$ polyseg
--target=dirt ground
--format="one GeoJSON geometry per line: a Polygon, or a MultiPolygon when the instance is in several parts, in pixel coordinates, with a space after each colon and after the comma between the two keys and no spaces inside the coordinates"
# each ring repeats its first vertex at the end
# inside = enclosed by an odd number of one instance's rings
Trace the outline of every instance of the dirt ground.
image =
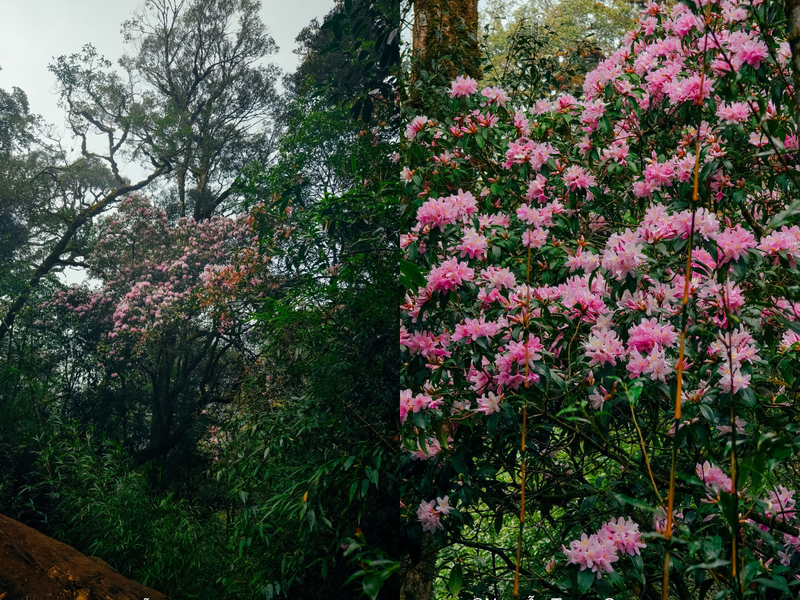
{"type": "Polygon", "coordinates": [[[169,600],[162,594],[123,577],[98,558],[84,556],[76,550],[12,519],[0,515],[0,600],[169,600]]]}

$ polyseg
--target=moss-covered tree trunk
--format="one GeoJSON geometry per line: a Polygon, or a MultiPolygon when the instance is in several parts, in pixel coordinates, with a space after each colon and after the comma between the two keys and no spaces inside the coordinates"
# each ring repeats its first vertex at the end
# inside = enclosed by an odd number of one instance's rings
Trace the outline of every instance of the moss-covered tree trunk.
{"type": "Polygon", "coordinates": [[[400,600],[432,600],[434,589],[433,585],[436,572],[437,545],[433,536],[429,534],[424,534],[421,543],[421,550],[418,556],[413,553],[405,558],[405,570],[401,587],[400,600]]]}
{"type": "Polygon", "coordinates": [[[413,54],[416,59],[411,76],[412,82],[418,79],[420,70],[427,70],[432,60],[438,62],[440,73],[452,80],[458,75],[466,74],[477,79],[480,77],[480,49],[477,36],[478,30],[478,0],[415,0],[415,10],[412,42],[413,54]]]}

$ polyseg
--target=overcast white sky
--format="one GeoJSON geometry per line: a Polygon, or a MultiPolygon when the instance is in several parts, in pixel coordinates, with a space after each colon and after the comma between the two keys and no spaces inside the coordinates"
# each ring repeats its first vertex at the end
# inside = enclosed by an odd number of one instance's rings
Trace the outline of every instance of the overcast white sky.
{"type": "MultiPolygon", "coordinates": [[[[142,0],[5,0],[3,4],[3,14],[0,25],[0,87],[9,91],[15,86],[24,90],[28,96],[32,112],[44,116],[46,121],[58,126],[63,122],[63,112],[58,108],[53,76],[46,68],[58,56],[79,52],[84,44],[91,43],[107,58],[114,62],[123,55],[125,49],[120,31],[122,23],[142,4],[142,0]]],[[[269,59],[289,73],[297,67],[298,57],[291,52],[295,47],[294,39],[303,27],[314,17],[321,19],[334,5],[334,0],[262,0],[261,18],[279,47],[279,52],[269,59]]]]}

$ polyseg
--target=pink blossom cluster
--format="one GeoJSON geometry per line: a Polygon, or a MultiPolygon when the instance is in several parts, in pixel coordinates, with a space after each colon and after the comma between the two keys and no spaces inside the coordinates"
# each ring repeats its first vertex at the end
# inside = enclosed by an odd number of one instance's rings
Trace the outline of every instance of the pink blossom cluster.
{"type": "Polygon", "coordinates": [[[567,563],[578,565],[581,571],[588,569],[597,574],[595,578],[600,579],[604,573],[613,573],[613,564],[619,560],[619,553],[627,554],[631,556],[639,555],[641,549],[646,548],[637,524],[630,518],[626,519],[619,517],[616,521],[613,519],[603,525],[598,532],[589,536],[584,532],[579,539],[571,541],[568,549],[562,545],[562,551],[567,558],[567,563]]]}
{"type": "Polygon", "coordinates": [[[469,76],[463,75],[458,77],[451,84],[450,98],[461,97],[465,97],[473,94],[477,92],[478,86],[477,81],[469,76]]]}
{"type": "Polygon", "coordinates": [[[79,317],[89,316],[97,322],[104,323],[103,344],[111,361],[129,360],[130,352],[139,353],[151,337],[158,337],[164,327],[173,325],[211,327],[216,335],[221,335],[250,310],[249,298],[253,298],[251,291],[267,285],[265,257],[260,254],[251,216],[232,219],[214,217],[199,223],[183,217],[173,225],[169,224],[166,214],[138,195],[123,200],[116,213],[99,222],[99,238],[91,258],[87,259],[92,276],[102,281],[100,287],[74,286],[58,293],[40,307],[61,311],[66,309],[79,317]]]}
{"type": "Polygon", "coordinates": [[[421,206],[417,214],[418,231],[425,226],[437,227],[443,231],[446,225],[454,224],[458,222],[469,222],[469,218],[477,213],[477,202],[471,193],[460,190],[458,193],[445,198],[436,198],[428,200],[421,206]]]}
{"type": "Polygon", "coordinates": [[[719,467],[712,465],[709,461],[705,461],[702,465],[698,463],[696,466],[696,472],[698,477],[705,485],[710,495],[717,496],[722,491],[732,493],[732,480],[719,467]]]}
{"type": "MultiPolygon", "coordinates": [[[[631,434],[626,392],[641,386],[640,402],[663,417],[681,366],[684,415],[676,427],[670,420],[654,435],[696,444],[698,431],[730,437],[732,426],[741,441],[765,424],[755,411],[785,408],[788,394],[775,365],[789,373],[800,353],[799,306],[787,290],[800,256],[800,227],[780,218],[794,198],[783,189],[765,189],[767,181],[793,178],[797,168],[792,86],[780,87],[780,100],[735,76],[757,70],[776,81],[791,81],[790,52],[785,42],[767,43],[770,35],[751,22],[749,4],[710,0],[714,36],[696,6],[647,3],[634,30],[625,37],[621,47],[586,76],[581,100],[567,94],[536,101],[532,109],[512,108],[497,89],[462,95],[458,114],[443,117],[441,124],[418,123],[409,138],[415,180],[406,189],[417,219],[401,243],[406,259],[421,265],[426,283],[408,289],[402,307],[401,344],[411,376],[401,399],[401,418],[414,439],[434,439],[411,415],[416,410],[449,434],[448,446],[460,443],[462,432],[509,421],[525,399],[547,397],[545,415],[578,410],[631,434]],[[684,313],[686,326],[683,365],[677,364],[684,313]],[[738,413],[731,424],[726,405],[732,393],[738,413]],[[695,168],[699,179],[699,202],[691,204],[695,168]],[[456,167],[445,170],[441,157],[448,151],[456,167]],[[702,76],[704,56],[711,62],[702,76]],[[763,133],[780,130],[773,140],[763,133]],[[737,96],[737,85],[750,85],[737,96]]],[[[621,521],[572,542],[563,550],[569,561],[600,576],[611,571],[621,553],[635,554],[644,546],[632,521],[621,521]],[[629,529],[632,546],[619,542],[629,529]]],[[[695,469],[713,504],[720,492],[731,491],[731,480],[712,460],[722,461],[712,453],[695,469]]],[[[794,516],[793,492],[779,486],[766,501],[772,513],[794,516]]],[[[430,453],[413,444],[405,449],[415,457],[444,463],[450,455],[432,440],[430,453]]]]}
{"type": "Polygon", "coordinates": [[[769,518],[775,517],[777,520],[786,521],[796,518],[795,506],[796,502],[794,498],[795,490],[788,490],[784,485],[780,485],[775,489],[770,490],[766,501],[769,507],[764,514],[769,518]]]}
{"type": "Polygon", "coordinates": [[[438,530],[444,529],[440,521],[441,517],[449,514],[452,508],[449,503],[449,496],[437,497],[435,501],[421,502],[417,511],[417,516],[422,525],[423,531],[433,533],[438,530]]]}

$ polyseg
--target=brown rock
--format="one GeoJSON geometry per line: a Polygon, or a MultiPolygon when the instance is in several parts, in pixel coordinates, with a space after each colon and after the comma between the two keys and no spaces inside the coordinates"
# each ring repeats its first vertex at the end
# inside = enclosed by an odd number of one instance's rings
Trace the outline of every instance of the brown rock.
{"type": "Polygon", "coordinates": [[[100,559],[83,555],[73,548],[5,516],[0,515],[0,600],[145,600],[170,600],[159,592],[123,577],[100,559]]]}

